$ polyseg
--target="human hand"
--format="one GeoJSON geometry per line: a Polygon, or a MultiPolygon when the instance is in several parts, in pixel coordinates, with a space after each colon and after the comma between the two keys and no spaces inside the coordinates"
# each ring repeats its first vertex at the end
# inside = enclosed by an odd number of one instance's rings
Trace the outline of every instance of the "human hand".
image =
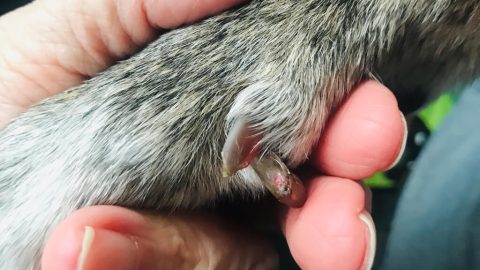
{"type": "MultiPolygon", "coordinates": [[[[0,118],[5,123],[15,115],[43,98],[63,90],[104,69],[117,59],[127,56],[154,37],[156,26],[172,27],[218,10],[236,1],[209,1],[208,6],[191,6],[185,1],[178,7],[171,6],[180,1],[137,1],[132,6],[123,1],[69,1],[70,6],[57,1],[42,0],[0,19],[0,28],[9,30],[0,32],[0,95],[3,101],[0,107],[0,118]],[[102,18],[118,18],[112,21],[103,21],[102,18]],[[32,40],[27,44],[23,41],[26,36],[32,40]],[[150,6],[144,13],[140,6],[150,6]],[[62,28],[73,27],[71,31],[62,28]]],[[[253,233],[226,224],[214,217],[198,216],[153,216],[116,207],[100,206],[79,210],[59,226],[48,242],[43,259],[43,269],[75,269],[80,253],[85,254],[84,269],[173,269],[192,268],[196,265],[240,269],[256,267],[266,269],[275,268],[276,259],[274,251],[260,236],[247,237],[253,233]],[[91,236],[94,231],[89,253],[86,247],[82,251],[82,238],[91,236]]],[[[310,180],[308,200],[303,208],[289,210],[283,222],[283,227],[293,255],[303,269],[357,269],[361,267],[373,248],[373,224],[365,210],[365,193],[359,184],[346,179],[315,176],[310,180]]],[[[366,177],[375,171],[385,169],[399,154],[404,133],[400,115],[394,97],[380,85],[369,82],[360,86],[334,118],[317,149],[313,167],[322,169],[326,174],[355,179],[366,177]]]]}
{"type": "Polygon", "coordinates": [[[206,1],[186,0],[145,0],[133,1],[127,0],[83,1],[73,0],[69,1],[37,0],[26,6],[0,17],[0,127],[4,126],[9,120],[32,105],[49,96],[53,95],[71,87],[107,68],[115,62],[132,54],[154,39],[162,29],[169,29],[192,22],[206,16],[217,13],[242,1],[243,0],[210,0],[206,1]]]}
{"type": "Polygon", "coordinates": [[[404,117],[400,112],[393,94],[377,82],[370,81],[361,83],[336,113],[326,129],[317,147],[313,152],[312,166],[323,175],[310,176],[306,204],[301,209],[289,209],[284,224],[284,231],[291,251],[295,259],[302,269],[369,269],[373,263],[375,248],[375,236],[374,225],[369,213],[371,197],[368,190],[359,183],[348,179],[365,179],[378,171],[383,171],[393,166],[401,156],[404,150],[407,133],[404,117]]]}

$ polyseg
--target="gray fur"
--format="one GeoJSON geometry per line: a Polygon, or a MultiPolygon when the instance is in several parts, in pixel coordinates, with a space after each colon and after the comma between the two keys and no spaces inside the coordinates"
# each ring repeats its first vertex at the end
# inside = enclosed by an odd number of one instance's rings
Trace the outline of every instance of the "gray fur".
{"type": "Polygon", "coordinates": [[[47,235],[56,224],[77,208],[97,204],[111,204],[143,209],[185,210],[212,204],[219,195],[239,194],[257,196],[263,193],[263,186],[250,167],[231,178],[222,178],[220,153],[229,127],[237,121],[246,121],[263,135],[263,151],[274,151],[293,167],[304,161],[318,138],[329,114],[347,96],[354,85],[364,78],[376,77],[393,89],[402,101],[429,97],[435,94],[431,90],[443,89],[472,79],[478,75],[480,44],[480,4],[475,0],[255,0],[244,6],[207,20],[163,35],[137,55],[116,65],[81,85],[44,101],[23,114],[0,132],[0,266],[6,270],[38,269],[41,250],[47,235]]]}

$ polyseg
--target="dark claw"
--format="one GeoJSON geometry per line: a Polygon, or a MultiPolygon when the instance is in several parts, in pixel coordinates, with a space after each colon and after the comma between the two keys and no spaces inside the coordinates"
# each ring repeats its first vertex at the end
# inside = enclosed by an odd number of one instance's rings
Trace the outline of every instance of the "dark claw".
{"type": "Polygon", "coordinates": [[[306,193],[302,182],[293,174],[289,170],[280,158],[272,152],[260,158],[255,160],[251,165],[266,187],[280,202],[290,207],[298,208],[304,205],[306,198],[306,193]]]}
{"type": "Polygon", "coordinates": [[[306,197],[304,186],[300,180],[292,173],[278,156],[271,152],[259,158],[257,157],[259,152],[259,144],[261,136],[248,127],[243,121],[237,121],[228,133],[222,152],[222,173],[225,178],[234,174],[238,171],[251,165],[267,189],[282,203],[290,207],[300,207],[304,204],[306,197]]]}

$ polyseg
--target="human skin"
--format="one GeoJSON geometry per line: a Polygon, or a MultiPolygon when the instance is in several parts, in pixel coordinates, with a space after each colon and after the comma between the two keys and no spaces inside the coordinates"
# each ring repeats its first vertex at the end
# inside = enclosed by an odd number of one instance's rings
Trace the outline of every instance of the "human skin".
{"type": "MultiPolygon", "coordinates": [[[[157,0],[62,1],[39,0],[0,18],[0,126],[4,126],[11,119],[32,105],[47,97],[73,86],[105,69],[117,60],[124,58],[140,49],[159,34],[159,29],[170,29],[218,12],[242,1],[236,0],[183,1],[157,0]]],[[[393,95],[380,84],[373,82],[362,83],[333,117],[314,153],[310,165],[316,173],[304,179],[307,184],[308,196],[305,206],[299,209],[287,209],[285,217],[279,220],[293,256],[302,269],[351,269],[368,268],[371,263],[374,240],[373,224],[367,210],[368,206],[365,190],[359,183],[348,179],[362,179],[379,170],[386,170],[400,154],[405,133],[403,119],[393,95]]],[[[164,216],[147,214],[112,206],[98,206],[78,210],[60,225],[49,240],[42,259],[43,270],[76,269],[79,262],[87,269],[190,269],[196,266],[213,266],[219,269],[243,269],[255,266],[265,270],[275,268],[277,258],[273,247],[256,233],[227,223],[215,217],[205,215],[185,216],[164,216]],[[81,245],[86,231],[94,235],[89,250],[81,245]],[[79,260],[80,253],[87,255],[79,260]]]]}

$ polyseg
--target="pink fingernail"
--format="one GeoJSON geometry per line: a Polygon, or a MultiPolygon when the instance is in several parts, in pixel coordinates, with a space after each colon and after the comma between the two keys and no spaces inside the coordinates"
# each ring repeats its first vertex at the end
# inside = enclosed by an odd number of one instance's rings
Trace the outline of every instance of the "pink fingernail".
{"type": "Polygon", "coordinates": [[[365,223],[367,232],[366,237],[366,243],[367,243],[366,247],[364,260],[362,265],[360,269],[364,270],[368,270],[372,268],[374,261],[376,250],[376,231],[375,226],[370,214],[366,211],[363,211],[359,216],[360,220],[365,223]]]}
{"type": "Polygon", "coordinates": [[[140,269],[139,252],[138,242],[132,237],[113,231],[97,228],[93,229],[91,226],[86,226],[84,232],[80,254],[79,253],[77,264],[77,270],[92,269],[104,269],[127,270],[135,270],[140,269]]]}
{"type": "Polygon", "coordinates": [[[400,161],[404,153],[406,146],[408,135],[408,126],[404,115],[402,114],[404,113],[400,113],[401,115],[402,121],[404,128],[403,139],[401,147],[396,159],[394,161],[385,171],[387,171],[391,169],[397,165],[400,161]]]}
{"type": "Polygon", "coordinates": [[[89,226],[86,226],[84,232],[84,236],[82,242],[82,246],[80,254],[78,258],[78,263],[77,270],[83,270],[85,262],[92,245],[93,241],[95,237],[95,232],[93,228],[89,226]]]}

